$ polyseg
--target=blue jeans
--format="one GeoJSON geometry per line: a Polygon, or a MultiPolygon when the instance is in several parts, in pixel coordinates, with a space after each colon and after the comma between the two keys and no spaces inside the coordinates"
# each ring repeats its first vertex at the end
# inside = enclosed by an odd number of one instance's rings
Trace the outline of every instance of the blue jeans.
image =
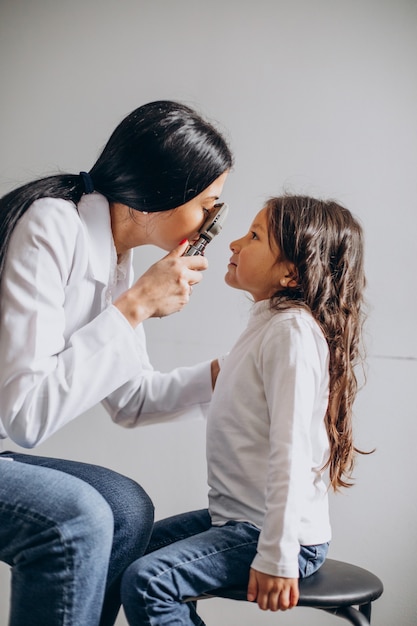
{"type": "Polygon", "coordinates": [[[108,626],[115,622],[120,606],[120,579],[125,568],[144,553],[151,533],[153,522],[153,505],[146,493],[132,480],[105,468],[82,463],[15,453],[3,453],[0,457],[0,559],[11,566],[12,580],[10,617],[9,626],[108,626]],[[13,458],[12,462],[2,459],[13,458]]]}
{"type": "MultiPolygon", "coordinates": [[[[259,530],[249,523],[230,522],[223,526],[212,526],[210,515],[206,509],[176,516],[156,523],[146,555],[129,566],[122,579],[122,601],[125,613],[130,626],[205,626],[196,611],[196,603],[187,600],[205,595],[221,595],[245,600],[250,567],[256,554],[259,530]],[[222,593],[228,588],[231,593],[222,593]]],[[[315,546],[301,546],[299,557],[299,576],[304,577],[315,572],[324,562],[328,547],[328,543],[315,546]]]]}

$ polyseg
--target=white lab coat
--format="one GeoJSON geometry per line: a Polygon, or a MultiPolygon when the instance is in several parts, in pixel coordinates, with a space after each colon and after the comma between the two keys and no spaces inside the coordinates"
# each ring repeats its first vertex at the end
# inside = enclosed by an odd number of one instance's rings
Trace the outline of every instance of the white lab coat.
{"type": "Polygon", "coordinates": [[[20,446],[33,448],[64,425],[101,401],[114,421],[126,427],[183,416],[188,413],[202,414],[211,397],[211,378],[209,362],[190,368],[179,368],[168,374],[153,371],[147,354],[145,336],[142,324],[135,331],[112,302],[133,283],[132,253],[128,253],[118,266],[111,228],[108,201],[98,193],[82,196],[77,208],[70,202],[57,199],[43,199],[36,201],[18,222],[11,239],[1,285],[0,310],[0,440],[9,437],[20,446]]]}

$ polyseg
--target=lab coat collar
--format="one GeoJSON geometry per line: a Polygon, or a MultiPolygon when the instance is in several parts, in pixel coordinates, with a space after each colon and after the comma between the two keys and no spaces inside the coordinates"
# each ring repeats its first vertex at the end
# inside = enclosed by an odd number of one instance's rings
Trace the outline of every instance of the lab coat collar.
{"type": "Polygon", "coordinates": [[[78,210],[81,220],[85,226],[89,242],[89,254],[91,275],[94,279],[104,284],[109,283],[109,278],[114,272],[117,261],[117,257],[111,230],[110,213],[109,204],[106,198],[100,194],[96,192],[90,194],[86,194],[82,196],[78,204],[78,210]]]}

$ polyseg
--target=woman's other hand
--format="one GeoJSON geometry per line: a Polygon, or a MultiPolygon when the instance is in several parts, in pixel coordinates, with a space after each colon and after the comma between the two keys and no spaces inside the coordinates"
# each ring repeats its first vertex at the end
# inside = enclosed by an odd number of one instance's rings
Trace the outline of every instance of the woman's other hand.
{"type": "Polygon", "coordinates": [[[134,328],[145,319],[153,317],[163,317],[179,311],[188,303],[191,294],[192,286],[202,281],[202,271],[208,268],[208,263],[205,257],[199,255],[182,257],[189,243],[186,239],[159,261],[153,265],[135,282],[133,286],[121,295],[114,303],[134,328]]]}
{"type": "Polygon", "coordinates": [[[212,387],[214,391],[214,389],[218,375],[220,371],[220,367],[218,359],[216,359],[211,362],[211,369],[212,387]]]}

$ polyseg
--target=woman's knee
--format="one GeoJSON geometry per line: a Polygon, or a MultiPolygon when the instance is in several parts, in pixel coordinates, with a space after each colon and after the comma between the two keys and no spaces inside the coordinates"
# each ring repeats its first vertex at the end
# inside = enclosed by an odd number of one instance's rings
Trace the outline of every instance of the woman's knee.
{"type": "MultiPolygon", "coordinates": [[[[153,524],[154,514],[153,503],[143,488],[132,479],[111,469],[100,466],[64,461],[60,469],[82,480],[88,491],[88,487],[95,490],[98,497],[107,504],[110,509],[115,532],[115,538],[121,538],[127,545],[134,541],[139,533],[147,544],[153,524]]],[[[102,513],[103,521],[106,517],[106,513],[102,513]]],[[[98,503],[97,512],[102,508],[98,503]]]]}
{"type": "Polygon", "coordinates": [[[150,497],[141,486],[131,479],[126,479],[127,483],[125,483],[125,494],[123,512],[125,519],[125,523],[132,526],[132,528],[137,528],[139,523],[143,527],[149,529],[149,533],[153,527],[154,517],[154,506],[150,497]]]}
{"type": "MultiPolygon", "coordinates": [[[[80,481],[75,492],[67,493],[68,500],[72,498],[71,515],[67,515],[66,519],[59,521],[60,532],[64,538],[74,542],[80,545],[87,544],[90,550],[98,549],[110,553],[112,545],[114,532],[114,519],[112,511],[108,503],[94,488],[87,484],[80,481]]],[[[67,500],[66,506],[67,508],[69,503],[67,500]]]]}
{"type": "Polygon", "coordinates": [[[115,514],[115,541],[122,546],[124,551],[130,560],[139,558],[143,555],[148,545],[152,531],[154,519],[154,506],[150,498],[144,490],[136,483],[132,480],[124,483],[125,491],[124,490],[125,497],[118,510],[115,514]]]}
{"type": "Polygon", "coordinates": [[[80,478],[52,468],[18,462],[14,462],[7,465],[3,472],[4,483],[0,489],[0,502],[15,516],[30,519],[41,519],[56,527],[62,527],[68,524],[75,524],[96,530],[97,526],[113,528],[113,517],[111,509],[105,500],[95,488],[80,478]]]}
{"type": "Polygon", "coordinates": [[[130,478],[112,470],[98,466],[89,466],[85,465],[85,476],[80,476],[95,488],[103,497],[108,503],[112,509],[116,527],[123,525],[125,529],[137,529],[139,525],[152,527],[154,515],[154,509],[153,504],[149,496],[139,484],[130,478]]]}

